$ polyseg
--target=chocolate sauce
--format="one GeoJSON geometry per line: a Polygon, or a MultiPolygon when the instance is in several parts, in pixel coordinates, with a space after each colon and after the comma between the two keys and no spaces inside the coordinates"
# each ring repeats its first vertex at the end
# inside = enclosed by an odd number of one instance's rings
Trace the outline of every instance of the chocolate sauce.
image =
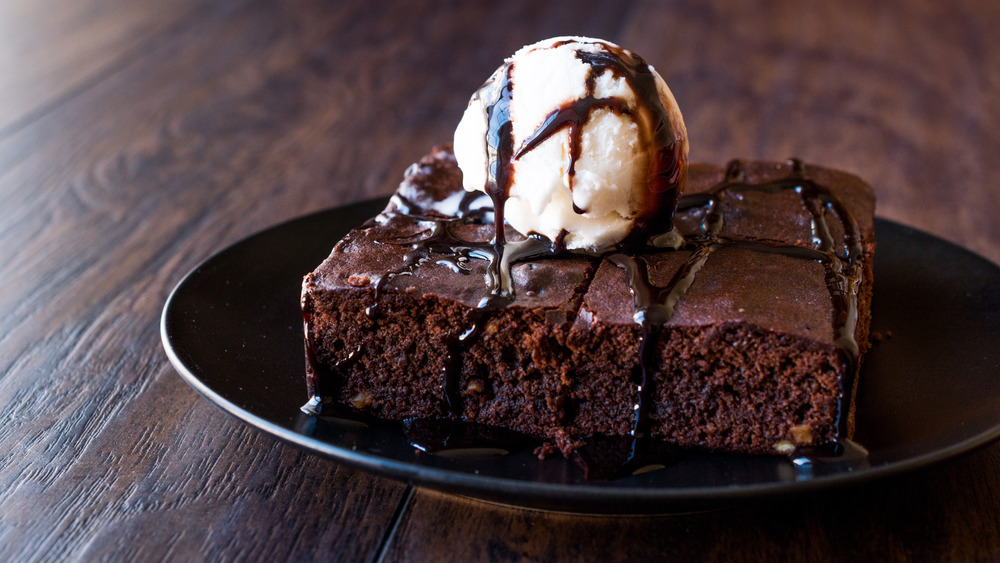
{"type": "Polygon", "coordinates": [[[646,119],[646,128],[640,127],[640,132],[652,134],[652,139],[645,140],[647,150],[650,154],[646,182],[642,187],[643,204],[634,224],[633,233],[638,238],[649,232],[662,232],[670,229],[679,191],[686,169],[674,135],[669,116],[660,98],[656,77],[642,58],[621,47],[597,41],[603,51],[595,52],[577,51],[577,57],[591,67],[587,80],[588,92],[593,92],[597,77],[609,70],[617,77],[624,77],[637,98],[637,117],[646,119]]]}
{"type": "Polygon", "coordinates": [[[452,208],[442,209],[441,202],[433,202],[437,205],[425,207],[398,192],[391,196],[390,201],[395,213],[406,215],[416,218],[431,220],[446,218],[462,219],[468,222],[481,223],[487,220],[487,216],[493,212],[492,208],[480,204],[480,199],[486,199],[485,195],[479,192],[473,192],[463,191],[452,208]]]}
{"type": "Polygon", "coordinates": [[[302,309],[306,366],[307,391],[310,398],[309,403],[302,407],[303,411],[313,414],[321,413],[325,398],[332,395],[323,388],[325,382],[337,381],[337,374],[323,363],[318,360],[315,348],[309,333],[310,329],[311,313],[304,308],[302,309]]]}
{"type": "Polygon", "coordinates": [[[374,291],[373,304],[366,308],[365,313],[369,318],[376,319],[381,294],[386,284],[400,276],[411,275],[421,265],[431,260],[432,254],[440,257],[435,263],[444,263],[455,272],[467,275],[471,273],[466,264],[470,259],[484,257],[482,245],[463,241],[452,229],[464,222],[459,218],[417,217],[418,221],[429,228],[420,234],[423,238],[410,240],[376,241],[382,244],[408,245],[412,250],[404,255],[403,266],[382,276],[375,284],[374,291]]]}
{"type": "MultiPolygon", "coordinates": [[[[634,222],[632,241],[647,232],[669,230],[676,205],[679,185],[682,181],[684,167],[667,111],[660,98],[656,77],[642,58],[620,47],[602,42],[594,42],[602,51],[596,52],[578,50],[575,57],[590,66],[586,79],[586,93],[583,98],[565,103],[549,113],[538,128],[524,140],[514,156],[514,160],[522,157],[557,132],[568,128],[570,157],[567,173],[571,191],[582,146],[582,132],[594,111],[604,109],[622,115],[629,115],[640,124],[640,133],[650,137],[642,140],[649,155],[647,177],[640,193],[641,199],[640,212],[634,222]],[[611,97],[595,98],[596,80],[607,71],[618,78],[624,78],[637,98],[636,107],[631,107],[625,99],[611,97]]],[[[573,203],[573,210],[579,215],[587,212],[573,203]]],[[[506,75],[510,76],[513,67],[509,62],[506,75]]],[[[565,45],[570,42],[560,42],[553,46],[565,45]]]]}
{"type": "Polygon", "coordinates": [[[684,453],[682,449],[665,441],[652,439],[639,439],[623,436],[593,436],[588,438],[587,443],[573,451],[571,460],[583,470],[585,480],[608,480],[635,475],[663,468],[681,457],[684,453]]]}
{"type": "Polygon", "coordinates": [[[519,158],[533,149],[557,132],[565,128],[569,128],[570,154],[570,159],[567,173],[569,177],[569,189],[573,190],[573,180],[575,173],[576,163],[580,157],[582,144],[582,128],[588,122],[593,111],[600,109],[607,109],[619,114],[631,115],[632,112],[625,101],[617,98],[593,98],[594,80],[588,75],[588,93],[584,98],[571,102],[565,103],[548,115],[542,123],[524,142],[517,152],[515,158],[519,158]]]}
{"type": "MultiPolygon", "coordinates": [[[[513,85],[511,79],[513,65],[507,65],[499,82],[492,82],[492,100],[486,108],[487,128],[486,138],[487,166],[487,177],[484,191],[491,197],[493,204],[495,228],[494,245],[496,256],[502,257],[505,242],[504,227],[504,211],[513,179],[513,166],[514,154],[512,130],[512,123],[510,119],[510,104],[513,93],[513,85]]],[[[495,262],[497,269],[500,262],[495,262]]],[[[498,277],[503,273],[498,271],[498,277]]]]}
{"type": "Polygon", "coordinates": [[[438,419],[409,419],[402,422],[402,430],[407,440],[419,451],[449,457],[469,458],[474,457],[493,457],[528,447],[538,441],[514,431],[482,425],[470,422],[438,419]]]}
{"type": "Polygon", "coordinates": [[[609,261],[627,271],[630,282],[630,290],[633,296],[634,319],[641,328],[639,359],[641,379],[635,383],[637,388],[634,410],[636,414],[631,435],[638,439],[648,436],[650,410],[654,403],[655,393],[654,388],[657,363],[654,353],[661,328],[673,317],[678,303],[693,283],[698,271],[703,267],[709,256],[720,245],[710,244],[696,248],[666,287],[658,288],[651,283],[645,259],[640,255],[613,254],[608,257],[609,261]]]}
{"type": "Polygon", "coordinates": [[[868,450],[850,439],[843,438],[834,442],[815,446],[806,446],[798,447],[788,456],[794,466],[799,472],[801,477],[808,478],[823,472],[864,469],[870,467],[869,454],[868,450]]]}
{"type": "Polygon", "coordinates": [[[336,360],[331,368],[325,363],[319,361],[314,344],[309,334],[312,317],[311,305],[302,301],[301,306],[303,322],[305,356],[306,360],[307,390],[310,400],[300,409],[306,413],[316,415],[323,412],[324,406],[331,402],[327,399],[333,396],[333,390],[325,387],[333,382],[341,381],[346,373],[360,357],[360,348],[351,351],[346,357],[336,360]]]}
{"type": "Polygon", "coordinates": [[[463,361],[463,352],[480,337],[482,309],[478,309],[469,327],[459,335],[450,339],[447,344],[447,349],[442,368],[442,388],[445,404],[448,410],[452,415],[461,416],[463,408],[460,385],[460,379],[463,361]]]}

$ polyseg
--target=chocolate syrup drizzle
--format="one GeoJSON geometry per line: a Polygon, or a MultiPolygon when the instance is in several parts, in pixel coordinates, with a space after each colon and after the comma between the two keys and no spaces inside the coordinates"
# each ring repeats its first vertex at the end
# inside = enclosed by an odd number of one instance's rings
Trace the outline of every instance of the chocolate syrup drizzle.
{"type": "MultiPolygon", "coordinates": [[[[712,253],[720,247],[734,247],[816,261],[823,265],[833,306],[835,338],[852,377],[856,374],[859,349],[854,337],[857,319],[857,296],[861,279],[859,226],[843,204],[826,188],[809,179],[800,160],[789,160],[792,170],[786,178],[764,183],[748,183],[743,161],[730,161],[723,180],[705,192],[685,195],[678,203],[677,194],[682,172],[668,118],[657,93],[655,79],[641,58],[615,46],[600,43],[605,53],[576,52],[579,59],[592,66],[587,79],[588,96],[555,109],[515,152],[510,121],[510,102],[514,94],[512,64],[508,63],[476,94],[487,100],[487,181],[484,189],[493,202],[494,236],[490,243],[465,241],[454,232],[459,223],[482,222],[486,208],[469,212],[475,197],[463,197],[457,217],[437,217],[404,198],[394,195],[396,213],[410,216],[426,227],[417,240],[391,240],[384,244],[406,244],[411,247],[400,268],[381,277],[374,286],[374,302],[365,313],[377,320],[380,295],[388,282],[400,276],[410,275],[432,259],[462,275],[470,275],[469,259],[487,260],[484,298],[467,314],[466,326],[449,340],[442,372],[443,405],[454,418],[462,418],[462,404],[459,386],[463,353],[479,339],[483,323],[491,311],[507,306],[515,299],[511,268],[518,262],[534,258],[565,256],[564,233],[553,242],[537,235],[508,243],[504,233],[504,208],[513,180],[514,162],[563,127],[569,129],[571,150],[569,172],[572,179],[580,152],[580,132],[594,110],[603,108],[629,115],[642,110],[652,116],[654,156],[650,160],[646,212],[638,221],[633,233],[620,248],[630,250],[607,255],[607,259],[627,272],[634,305],[634,318],[641,330],[639,351],[640,379],[632,383],[636,386],[631,450],[626,461],[616,472],[619,476],[640,468],[655,398],[656,342],[712,253]],[[812,247],[731,238],[724,235],[724,200],[727,193],[777,193],[791,190],[798,194],[811,215],[812,247]],[[665,288],[652,285],[644,254],[668,250],[688,251],[691,255],[665,288]],[[623,100],[593,97],[595,79],[607,70],[626,78],[637,94],[640,110],[631,109],[623,100]],[[675,206],[678,211],[701,207],[706,209],[698,232],[682,236],[671,227],[675,206]],[[831,210],[841,222],[845,240],[841,246],[834,241],[827,218],[831,210]]],[[[309,314],[303,305],[307,359],[318,379],[324,376],[308,336],[309,314]]],[[[854,380],[842,383],[838,412],[839,435],[846,435],[845,399],[854,380]]],[[[317,382],[310,380],[311,408],[321,394],[317,382]]],[[[349,366],[357,354],[351,354],[336,364],[337,371],[349,366]]]]}
{"type": "MultiPolygon", "coordinates": [[[[646,127],[639,127],[640,133],[651,138],[641,139],[649,153],[647,177],[642,190],[641,212],[635,220],[633,231],[638,238],[648,231],[669,230],[677,200],[678,186],[682,180],[683,164],[668,114],[661,100],[655,76],[642,58],[618,46],[600,42],[594,42],[602,51],[596,52],[577,50],[576,57],[590,67],[585,81],[586,93],[583,98],[565,103],[548,114],[539,127],[523,141],[514,156],[515,160],[523,156],[560,130],[569,129],[570,160],[567,171],[571,191],[582,148],[582,132],[594,111],[604,109],[622,115],[630,116],[639,123],[645,122],[646,127]],[[625,79],[637,98],[637,104],[632,108],[625,99],[611,97],[595,98],[597,78],[610,71],[614,77],[625,79]]],[[[577,214],[587,213],[574,203],[573,208],[577,214]]],[[[501,200],[506,201],[510,187],[508,183],[501,200]]],[[[506,75],[509,79],[513,65],[508,62],[506,75]]],[[[560,46],[572,42],[563,40],[553,46],[560,46]]]]}
{"type": "Polygon", "coordinates": [[[332,366],[320,361],[312,339],[309,334],[309,329],[312,319],[312,308],[311,303],[305,303],[304,294],[300,301],[303,322],[305,355],[307,364],[307,389],[310,400],[300,409],[304,412],[314,415],[322,414],[324,407],[324,398],[333,395],[324,386],[330,382],[341,381],[347,372],[360,357],[361,347],[349,352],[346,356],[335,361],[332,366]]]}
{"type": "MultiPolygon", "coordinates": [[[[482,193],[464,191],[458,201],[453,210],[449,209],[445,213],[438,207],[435,211],[446,215],[450,218],[463,219],[469,222],[485,222],[493,210],[480,204],[479,200],[487,197],[482,193]]],[[[394,209],[394,213],[431,220],[435,218],[431,212],[432,208],[426,208],[397,192],[391,196],[390,201],[394,209]]]]}

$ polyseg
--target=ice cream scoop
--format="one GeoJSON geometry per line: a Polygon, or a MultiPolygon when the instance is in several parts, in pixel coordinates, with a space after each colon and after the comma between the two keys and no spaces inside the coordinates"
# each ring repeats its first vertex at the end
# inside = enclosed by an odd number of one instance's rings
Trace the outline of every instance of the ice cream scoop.
{"type": "Polygon", "coordinates": [[[555,37],[521,48],[474,94],[455,132],[454,152],[463,174],[464,189],[485,191],[493,198],[499,224],[504,220],[524,235],[540,234],[568,248],[599,252],[649,233],[668,230],[686,178],[688,143],[682,116],[672,93],[657,72],[637,55],[608,41],[583,37],[555,37]]]}

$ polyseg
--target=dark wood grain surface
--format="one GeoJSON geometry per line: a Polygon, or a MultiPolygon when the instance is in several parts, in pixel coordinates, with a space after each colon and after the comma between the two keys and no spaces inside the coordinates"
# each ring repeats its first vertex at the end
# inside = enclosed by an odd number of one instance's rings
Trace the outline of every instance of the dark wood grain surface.
{"type": "Polygon", "coordinates": [[[1000,263],[1000,3],[970,0],[871,2],[608,2],[234,1],[13,0],[0,4],[0,560],[103,559],[233,560],[795,560],[1000,560],[1000,444],[897,478],[776,502],[707,513],[653,517],[594,517],[523,510],[457,498],[369,475],[305,453],[247,428],[202,399],[175,374],[160,345],[158,318],[169,290],[197,263],[240,238],[294,216],[391,192],[405,167],[436,143],[449,140],[470,94],[502,60],[520,46],[556,34],[586,34],[617,41],[643,55],[667,79],[686,116],[694,160],[723,162],[733,157],[783,159],[792,156],[858,173],[876,187],[879,215],[928,231],[1000,263]]]}

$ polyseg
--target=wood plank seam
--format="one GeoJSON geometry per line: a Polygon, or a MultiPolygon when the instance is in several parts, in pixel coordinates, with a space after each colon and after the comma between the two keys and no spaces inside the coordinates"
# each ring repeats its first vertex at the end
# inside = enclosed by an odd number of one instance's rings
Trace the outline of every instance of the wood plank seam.
{"type": "Polygon", "coordinates": [[[395,536],[396,531],[402,519],[402,516],[408,508],[413,497],[415,489],[414,485],[408,483],[406,491],[391,519],[384,536],[381,541],[376,555],[373,560],[378,563],[382,562],[387,552],[387,548],[395,536]]]}

